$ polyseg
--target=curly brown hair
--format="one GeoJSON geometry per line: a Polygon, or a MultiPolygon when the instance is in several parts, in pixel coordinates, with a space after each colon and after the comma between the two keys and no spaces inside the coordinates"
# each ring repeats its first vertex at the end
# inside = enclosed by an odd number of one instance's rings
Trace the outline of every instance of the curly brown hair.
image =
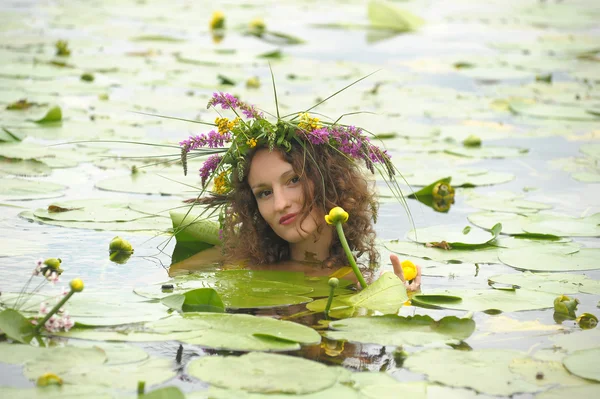
{"type": "MultiPolygon", "coordinates": [[[[305,197],[303,206],[300,212],[300,223],[309,216],[310,212],[316,207],[324,213],[333,207],[340,206],[350,214],[350,218],[344,225],[345,236],[352,251],[360,258],[363,254],[368,256],[370,266],[378,261],[378,253],[375,249],[375,235],[374,224],[378,208],[374,186],[366,174],[366,169],[344,154],[329,146],[315,146],[293,143],[290,152],[277,147],[272,150],[279,152],[284,160],[292,165],[295,172],[299,175],[305,197]]],[[[255,147],[245,156],[243,179],[235,170],[231,175],[231,184],[233,189],[226,199],[223,226],[223,250],[226,262],[246,260],[254,264],[267,264],[291,259],[289,243],[278,236],[261,216],[256,200],[248,182],[249,167],[256,152],[266,147],[255,147]]],[[[347,264],[347,259],[338,237],[335,233],[328,257],[323,263],[329,267],[347,264]]],[[[325,227],[324,220],[318,228],[318,233],[325,227]]]]}

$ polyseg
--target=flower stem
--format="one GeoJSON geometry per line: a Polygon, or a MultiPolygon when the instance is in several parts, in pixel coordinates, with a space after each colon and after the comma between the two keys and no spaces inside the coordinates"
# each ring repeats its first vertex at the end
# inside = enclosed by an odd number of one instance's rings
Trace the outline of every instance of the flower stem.
{"type": "Polygon", "coordinates": [[[339,236],[340,241],[345,252],[349,262],[358,280],[361,285],[362,289],[364,289],[368,286],[357,265],[354,257],[351,252],[343,231],[342,223],[338,221],[336,224],[336,229],[339,236]]]}
{"type": "Polygon", "coordinates": [[[66,303],[75,292],[75,291],[71,289],[71,291],[66,294],[46,315],[42,321],[37,324],[34,329],[34,333],[37,335],[38,334],[40,330],[51,317],[66,303]]]}
{"type": "Polygon", "coordinates": [[[328,319],[329,317],[329,312],[333,301],[335,288],[337,288],[335,286],[331,286],[330,289],[330,291],[328,299],[324,312],[326,318],[328,319]]]}

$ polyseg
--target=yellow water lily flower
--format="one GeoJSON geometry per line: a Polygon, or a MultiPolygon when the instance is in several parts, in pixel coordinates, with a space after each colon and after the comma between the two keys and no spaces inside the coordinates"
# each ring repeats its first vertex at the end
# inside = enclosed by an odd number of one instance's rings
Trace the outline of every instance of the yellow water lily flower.
{"type": "Polygon", "coordinates": [[[211,30],[222,29],[225,27],[225,14],[221,11],[214,11],[212,15],[211,19],[209,23],[209,26],[211,30]]]}
{"type": "Polygon", "coordinates": [[[63,385],[63,381],[60,377],[53,373],[45,373],[37,379],[36,384],[38,386],[42,387],[50,385],[63,385]]]}
{"type": "Polygon", "coordinates": [[[83,291],[84,287],[84,283],[81,279],[77,278],[72,280],[71,279],[70,286],[71,290],[75,292],[79,292],[83,291]]]}
{"type": "Polygon", "coordinates": [[[335,207],[330,210],[329,214],[325,216],[325,221],[330,225],[334,225],[338,223],[338,222],[345,223],[349,218],[349,213],[345,212],[343,208],[339,207],[335,207]]]}
{"type": "Polygon", "coordinates": [[[409,260],[404,260],[401,264],[402,269],[405,280],[408,281],[413,280],[417,275],[417,268],[415,264],[409,260]]]}

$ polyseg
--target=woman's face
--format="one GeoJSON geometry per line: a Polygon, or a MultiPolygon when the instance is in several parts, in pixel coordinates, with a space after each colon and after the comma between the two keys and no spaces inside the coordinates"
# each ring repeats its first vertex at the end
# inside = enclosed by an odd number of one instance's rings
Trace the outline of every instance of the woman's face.
{"type": "Polygon", "coordinates": [[[300,223],[301,216],[300,212],[303,206],[305,197],[300,179],[305,178],[298,176],[290,163],[286,162],[278,151],[271,152],[266,149],[260,149],[254,156],[251,163],[248,178],[248,182],[256,200],[260,214],[277,235],[291,244],[297,244],[309,238],[317,231],[318,221],[323,219],[318,210],[314,208],[304,221],[300,223]]]}

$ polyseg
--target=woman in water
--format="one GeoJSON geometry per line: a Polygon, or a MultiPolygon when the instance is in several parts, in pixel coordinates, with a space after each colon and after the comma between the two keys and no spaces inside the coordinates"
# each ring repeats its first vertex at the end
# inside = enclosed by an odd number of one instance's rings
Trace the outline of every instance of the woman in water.
{"type": "MultiPolygon", "coordinates": [[[[211,196],[200,201],[210,207],[221,207],[222,250],[227,262],[247,261],[252,267],[271,268],[279,270],[304,270],[317,269],[315,274],[331,274],[349,262],[334,227],[326,223],[325,216],[331,208],[342,207],[350,216],[343,229],[350,249],[367,271],[377,264],[379,256],[375,246],[374,223],[377,217],[377,200],[373,181],[368,178],[367,171],[375,173],[376,168],[396,188],[395,169],[386,152],[373,145],[360,129],[355,127],[321,122],[305,113],[299,114],[289,120],[278,118],[277,123],[271,123],[255,108],[228,94],[215,93],[208,105],[233,110],[238,117],[231,121],[224,118],[216,118],[217,131],[192,137],[180,143],[185,164],[191,151],[223,152],[210,156],[200,170],[204,187],[212,177],[214,184],[211,196]]],[[[405,281],[398,256],[391,254],[390,259],[396,276],[405,281]]],[[[417,266],[417,276],[410,282],[404,282],[409,290],[418,290],[422,274],[417,266]]]]}

